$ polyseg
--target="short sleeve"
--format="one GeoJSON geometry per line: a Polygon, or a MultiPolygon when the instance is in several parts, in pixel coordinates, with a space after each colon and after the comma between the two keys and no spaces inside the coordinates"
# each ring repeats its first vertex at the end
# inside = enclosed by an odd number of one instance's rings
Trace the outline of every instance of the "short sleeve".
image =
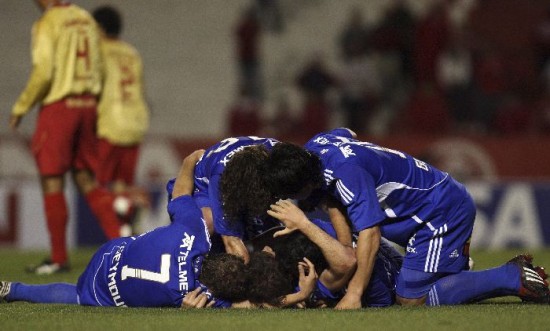
{"type": "Polygon", "coordinates": [[[379,203],[377,197],[374,179],[366,170],[355,164],[346,163],[334,170],[333,176],[336,180],[334,182],[333,194],[346,208],[354,230],[358,232],[376,225],[384,220],[386,216],[379,203]]]}

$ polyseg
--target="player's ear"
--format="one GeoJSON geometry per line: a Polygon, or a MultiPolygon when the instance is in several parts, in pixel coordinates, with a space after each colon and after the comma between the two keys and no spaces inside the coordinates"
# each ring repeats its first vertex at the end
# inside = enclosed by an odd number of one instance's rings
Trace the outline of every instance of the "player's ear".
{"type": "Polygon", "coordinates": [[[263,247],[262,251],[267,253],[273,256],[275,256],[276,255],[274,250],[269,246],[264,246],[264,249],[263,247]]]}

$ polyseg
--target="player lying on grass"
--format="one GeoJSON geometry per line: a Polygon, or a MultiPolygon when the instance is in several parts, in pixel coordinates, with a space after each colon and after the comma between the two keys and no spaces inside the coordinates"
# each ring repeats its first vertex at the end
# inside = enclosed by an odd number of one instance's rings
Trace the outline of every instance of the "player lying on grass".
{"type": "Polygon", "coordinates": [[[56,303],[98,306],[167,307],[180,307],[187,293],[199,288],[193,295],[210,307],[230,307],[231,303],[244,301],[246,297],[246,266],[242,258],[229,254],[207,255],[211,246],[208,231],[200,210],[191,196],[193,188],[193,172],[195,164],[204,151],[196,151],[184,159],[181,169],[176,180],[168,184],[169,202],[167,207],[172,223],[136,237],[125,237],[112,240],[101,247],[94,255],[76,284],[56,283],[41,285],[29,285],[17,282],[0,282],[0,300],[42,303],[56,303]]]}
{"type": "MultiPolygon", "coordinates": [[[[533,267],[529,256],[518,257],[502,267],[478,272],[468,272],[469,243],[473,228],[476,210],[473,200],[464,186],[445,173],[405,153],[366,142],[358,141],[350,130],[340,128],[327,133],[318,134],[309,141],[304,148],[289,144],[277,144],[269,154],[265,174],[268,178],[261,179],[272,192],[272,197],[302,199],[311,195],[314,189],[339,201],[351,223],[347,231],[357,233],[357,269],[348,286],[346,294],[336,307],[340,309],[361,308],[361,298],[369,282],[382,236],[406,249],[403,264],[396,283],[397,302],[403,305],[425,305],[458,304],[489,296],[519,294],[523,300],[544,303],[550,303],[550,292],[546,283],[533,267]],[[318,177],[304,177],[302,173],[318,173],[318,177]]],[[[266,202],[256,201],[261,205],[266,202]]]]}
{"type": "MultiPolygon", "coordinates": [[[[439,302],[438,304],[462,304],[478,302],[485,299],[507,296],[517,296],[523,300],[532,301],[532,293],[538,291],[547,292],[546,275],[543,268],[531,265],[532,259],[531,255],[519,255],[499,267],[482,271],[462,271],[471,275],[470,279],[475,281],[468,284],[457,282],[451,278],[448,282],[439,282],[437,289],[447,293],[455,293],[454,301],[439,302]],[[491,276],[495,284],[490,288],[475,296],[468,294],[467,288],[485,285],[475,279],[491,276]]],[[[402,261],[402,257],[390,246],[382,241],[377,254],[372,275],[361,300],[362,307],[377,306],[386,306],[395,302],[395,287],[402,261]]],[[[307,242],[291,233],[294,238],[287,236],[285,241],[273,241],[274,251],[281,265],[292,265],[304,255],[319,265],[330,265],[346,257],[338,254],[333,243],[330,252],[326,248],[331,245],[320,246],[321,256],[309,247],[307,242]]],[[[274,204],[268,213],[279,220],[287,226],[285,232],[298,230],[317,243],[324,241],[318,239],[320,228],[308,220],[306,216],[298,207],[288,200],[282,200],[274,204]]],[[[310,299],[312,306],[319,305],[319,301],[333,307],[346,294],[341,285],[334,287],[327,286],[334,278],[323,278],[323,271],[316,270],[321,275],[310,299]]],[[[251,284],[251,294],[254,287],[262,288],[262,277],[256,279],[260,284],[251,284]]],[[[352,275],[345,273],[345,268],[341,268],[339,273],[347,275],[343,278],[349,280],[352,275]]],[[[256,256],[252,255],[250,264],[252,268],[256,256]]],[[[327,233],[332,231],[330,227],[322,226],[327,233]]],[[[534,302],[543,303],[547,302],[540,300],[534,302]]],[[[286,267],[287,272],[293,269],[286,267]]],[[[428,302],[430,306],[437,305],[428,302]]],[[[332,233],[333,238],[337,234],[332,233]]]]}

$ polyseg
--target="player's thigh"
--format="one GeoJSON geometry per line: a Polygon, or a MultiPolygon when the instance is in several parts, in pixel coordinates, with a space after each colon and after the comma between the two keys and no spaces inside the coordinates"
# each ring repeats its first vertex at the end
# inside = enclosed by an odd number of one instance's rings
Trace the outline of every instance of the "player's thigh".
{"type": "Polygon", "coordinates": [[[100,185],[107,185],[115,180],[115,172],[118,165],[120,161],[116,152],[115,146],[105,139],[98,139],[97,150],[97,159],[98,165],[97,170],[95,174],[97,180],[100,185]]]}
{"type": "Polygon", "coordinates": [[[131,146],[123,146],[118,148],[119,154],[118,156],[120,161],[116,169],[115,176],[115,180],[123,181],[126,185],[130,186],[134,185],[138,158],[139,154],[139,145],[133,145],[131,146]]]}
{"type": "Polygon", "coordinates": [[[98,145],[98,139],[96,135],[96,127],[97,115],[95,107],[83,107],[79,108],[73,108],[74,111],[79,114],[80,122],[79,133],[74,147],[75,155],[73,163],[73,168],[78,169],[87,169],[91,171],[95,174],[98,169],[97,153],[98,145]]]}
{"type": "Polygon", "coordinates": [[[79,126],[79,117],[66,106],[65,101],[60,101],[49,105],[43,106],[38,116],[36,128],[32,140],[32,151],[36,161],[41,176],[61,175],[69,170],[74,156],[74,143],[79,126]]]}

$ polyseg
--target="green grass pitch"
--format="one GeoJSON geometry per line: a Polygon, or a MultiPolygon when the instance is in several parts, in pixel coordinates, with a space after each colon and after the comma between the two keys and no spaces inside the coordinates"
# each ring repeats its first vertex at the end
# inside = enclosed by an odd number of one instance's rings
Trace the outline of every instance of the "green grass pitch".
{"type": "MultiPolygon", "coordinates": [[[[332,330],[336,331],[353,330],[528,330],[550,330],[550,306],[527,304],[522,304],[518,298],[507,297],[487,301],[477,304],[449,307],[423,307],[407,308],[397,306],[379,309],[365,309],[353,311],[336,311],[328,309],[308,310],[291,309],[277,310],[183,310],[171,308],[112,308],[20,303],[0,303],[0,330],[177,330],[332,330]]],[[[33,283],[66,282],[75,282],[93,253],[94,249],[78,249],[71,253],[72,271],[66,274],[47,276],[37,276],[26,274],[23,270],[26,265],[38,262],[45,256],[45,252],[23,252],[11,249],[0,249],[0,279],[33,283]]],[[[507,250],[505,251],[475,251],[472,255],[476,262],[477,270],[499,265],[525,250],[507,250]]],[[[550,249],[532,251],[535,265],[550,266],[550,249]]]]}

